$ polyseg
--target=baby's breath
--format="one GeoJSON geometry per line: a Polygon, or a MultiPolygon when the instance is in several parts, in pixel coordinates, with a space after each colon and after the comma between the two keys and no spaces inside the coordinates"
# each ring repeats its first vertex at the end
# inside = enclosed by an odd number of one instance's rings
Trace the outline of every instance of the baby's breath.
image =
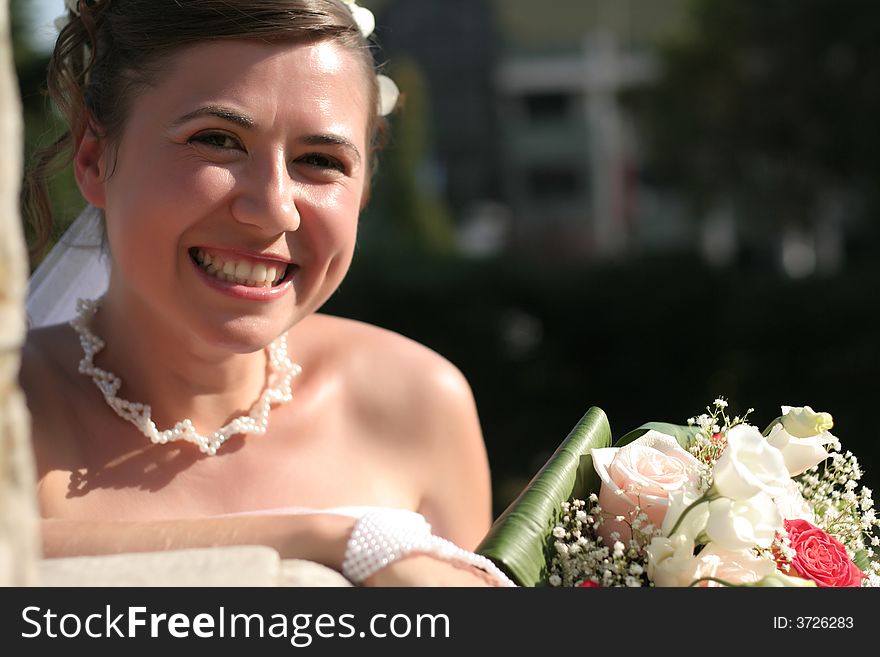
{"type": "MultiPolygon", "coordinates": [[[[749,409],[741,416],[729,417],[727,410],[729,404],[723,397],[719,397],[713,401],[713,407],[706,407],[707,413],[687,419],[688,426],[696,426],[698,431],[688,450],[693,456],[711,468],[723,452],[727,444],[727,435],[730,429],[745,422],[754,409],[749,409]]],[[[707,482],[702,482],[701,489],[705,489],[707,482]]]]}
{"type": "Polygon", "coordinates": [[[630,525],[633,538],[625,544],[616,532],[612,533],[612,545],[604,545],[596,531],[607,516],[598,504],[596,496],[592,494],[589,498],[589,508],[586,500],[576,499],[563,503],[560,521],[552,530],[554,554],[550,561],[547,582],[552,586],[577,586],[588,580],[602,587],[632,587],[653,586],[647,577],[645,548],[650,542],[651,538],[659,533],[652,525],[647,523],[647,516],[643,513],[636,513],[630,525]]]}

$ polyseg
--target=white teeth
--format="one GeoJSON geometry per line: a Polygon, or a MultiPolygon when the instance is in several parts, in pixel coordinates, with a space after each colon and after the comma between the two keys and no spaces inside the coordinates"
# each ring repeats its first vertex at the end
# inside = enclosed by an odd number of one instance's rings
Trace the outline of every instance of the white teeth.
{"type": "Polygon", "coordinates": [[[202,269],[220,280],[232,282],[251,287],[271,287],[277,284],[286,272],[286,268],[279,266],[272,266],[261,263],[252,264],[248,261],[240,260],[224,260],[222,255],[210,254],[201,249],[197,249],[194,253],[194,259],[200,264],[202,269]]]}
{"type": "Polygon", "coordinates": [[[249,278],[251,271],[251,266],[248,262],[240,261],[235,268],[235,278],[245,281],[249,278]]]}

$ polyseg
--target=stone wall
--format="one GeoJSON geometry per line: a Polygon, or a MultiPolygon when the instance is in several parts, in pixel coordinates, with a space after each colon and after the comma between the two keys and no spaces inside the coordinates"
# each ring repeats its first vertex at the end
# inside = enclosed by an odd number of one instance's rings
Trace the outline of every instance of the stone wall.
{"type": "Polygon", "coordinates": [[[29,441],[29,417],[23,396],[17,384],[20,348],[25,334],[24,298],[28,269],[18,202],[22,172],[23,129],[21,108],[13,63],[8,2],[4,0],[0,2],[0,143],[4,147],[0,157],[0,585],[28,585],[36,582],[38,551],[38,512],[36,504],[34,471],[29,441]]]}

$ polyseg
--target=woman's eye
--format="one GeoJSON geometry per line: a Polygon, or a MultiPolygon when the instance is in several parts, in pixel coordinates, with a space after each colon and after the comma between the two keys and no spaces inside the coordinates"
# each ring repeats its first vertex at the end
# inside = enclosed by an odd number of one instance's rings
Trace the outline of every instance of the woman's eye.
{"type": "Polygon", "coordinates": [[[190,143],[194,143],[206,146],[220,150],[227,150],[232,149],[243,150],[241,143],[235,138],[230,135],[223,133],[200,133],[190,138],[190,143]]]}
{"type": "Polygon", "coordinates": [[[330,156],[319,153],[312,153],[301,157],[299,161],[312,167],[320,169],[337,170],[335,171],[345,172],[345,167],[342,162],[330,156]]]}

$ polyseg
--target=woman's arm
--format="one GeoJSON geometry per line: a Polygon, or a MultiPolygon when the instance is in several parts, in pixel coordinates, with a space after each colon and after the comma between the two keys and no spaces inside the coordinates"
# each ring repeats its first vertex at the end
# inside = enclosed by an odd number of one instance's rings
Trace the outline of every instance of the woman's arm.
{"type": "MultiPolygon", "coordinates": [[[[282,514],[215,518],[134,522],[130,521],[92,521],[43,519],[42,526],[44,556],[48,558],[133,552],[143,552],[236,545],[265,545],[277,550],[282,558],[311,560],[341,572],[348,540],[356,519],[348,516],[329,514],[282,514]]],[[[361,583],[365,586],[483,586],[494,584],[482,571],[449,563],[428,555],[417,553],[405,557],[380,570],[361,583]]]]}
{"type": "Polygon", "coordinates": [[[149,552],[180,549],[240,545],[265,545],[278,551],[282,558],[294,558],[314,561],[340,571],[347,541],[356,519],[342,515],[328,514],[293,514],[289,515],[264,515],[149,521],[94,521],[47,519],[42,520],[43,553],[48,558],[133,552],[149,552]]]}

